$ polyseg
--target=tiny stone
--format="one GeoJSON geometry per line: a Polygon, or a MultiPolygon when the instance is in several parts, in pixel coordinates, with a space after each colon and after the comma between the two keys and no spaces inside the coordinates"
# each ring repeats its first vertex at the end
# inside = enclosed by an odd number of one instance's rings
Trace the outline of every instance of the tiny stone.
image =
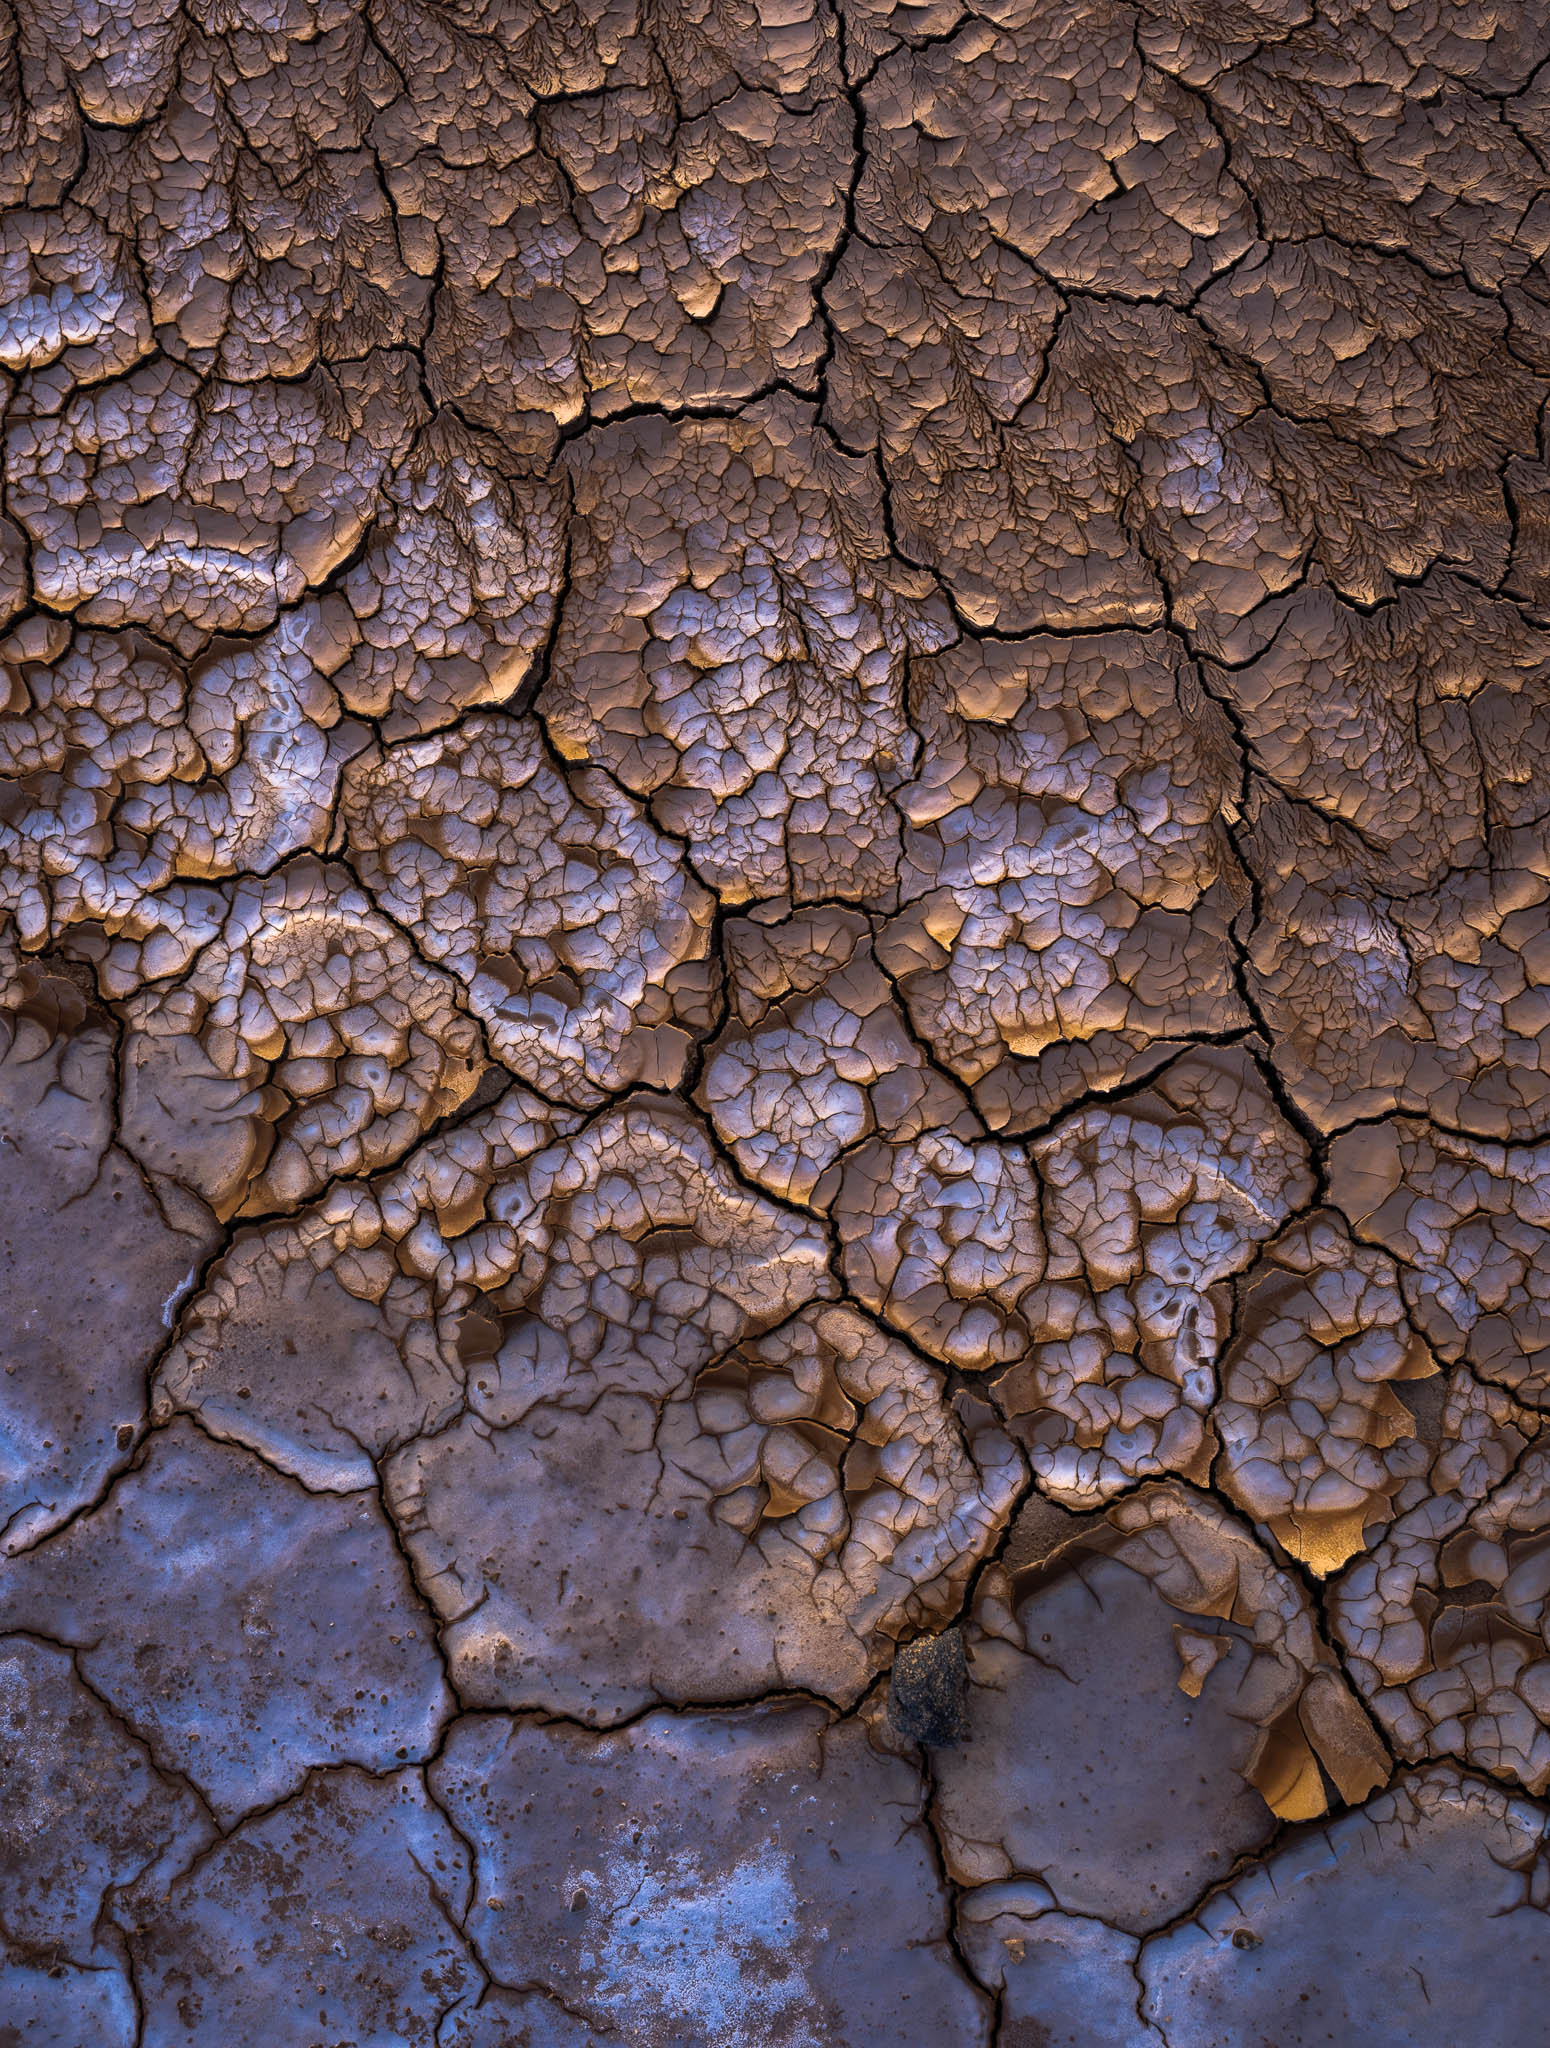
{"type": "Polygon", "coordinates": [[[922,1637],[900,1648],[893,1665],[888,1696],[888,1720],[896,1731],[928,1748],[953,1744],[961,1740],[965,1732],[964,1703],[967,1675],[962,1631],[954,1626],[934,1636],[922,1637]]]}

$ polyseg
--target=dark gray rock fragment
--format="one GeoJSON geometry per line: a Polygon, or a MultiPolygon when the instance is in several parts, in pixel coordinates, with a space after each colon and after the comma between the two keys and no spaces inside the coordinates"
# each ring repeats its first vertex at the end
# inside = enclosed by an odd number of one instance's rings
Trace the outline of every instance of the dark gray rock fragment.
{"type": "Polygon", "coordinates": [[[889,1677],[888,1718],[894,1730],[929,1749],[959,1742],[968,1732],[965,1704],[967,1665],[961,1630],[955,1627],[901,1646],[889,1677]]]}

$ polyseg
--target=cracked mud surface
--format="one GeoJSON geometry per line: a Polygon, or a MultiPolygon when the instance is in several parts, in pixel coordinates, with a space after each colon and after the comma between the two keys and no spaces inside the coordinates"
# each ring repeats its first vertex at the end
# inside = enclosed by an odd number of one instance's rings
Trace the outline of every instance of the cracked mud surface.
{"type": "Polygon", "coordinates": [[[1506,0],[0,0],[0,2048],[1514,2048],[1541,2035],[1550,1966],[1550,11],[1506,0]]]}

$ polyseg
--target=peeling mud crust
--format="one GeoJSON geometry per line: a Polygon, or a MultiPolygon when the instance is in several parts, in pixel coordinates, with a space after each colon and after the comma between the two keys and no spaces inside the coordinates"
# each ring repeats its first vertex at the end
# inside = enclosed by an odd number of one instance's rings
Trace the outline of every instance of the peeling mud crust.
{"type": "Polygon", "coordinates": [[[458,0],[0,0],[0,2048],[1236,2048],[1339,2042],[1516,2048],[1550,1987],[1550,219],[1550,14],[1486,0],[458,0]]]}

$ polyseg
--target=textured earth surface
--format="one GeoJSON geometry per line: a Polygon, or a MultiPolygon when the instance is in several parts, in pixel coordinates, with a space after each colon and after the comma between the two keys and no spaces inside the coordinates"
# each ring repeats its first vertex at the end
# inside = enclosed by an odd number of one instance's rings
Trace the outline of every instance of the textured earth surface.
{"type": "Polygon", "coordinates": [[[1545,2036],[1550,1940],[1550,6],[1517,0],[0,0],[0,2048],[1520,2048],[1545,2036]]]}

